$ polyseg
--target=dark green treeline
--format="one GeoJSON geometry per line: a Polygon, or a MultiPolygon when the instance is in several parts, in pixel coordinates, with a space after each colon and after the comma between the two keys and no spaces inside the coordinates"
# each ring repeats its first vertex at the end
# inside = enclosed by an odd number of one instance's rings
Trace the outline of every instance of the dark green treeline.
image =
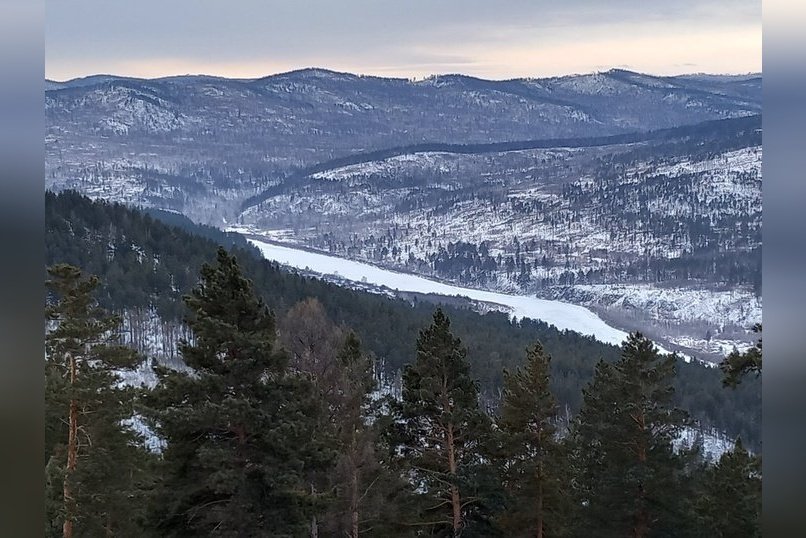
{"type": "MultiPolygon", "coordinates": [[[[46,255],[48,264],[69,263],[102,279],[96,295],[101,306],[117,314],[128,316],[153,309],[161,320],[180,326],[186,311],[181,299],[197,284],[201,265],[214,259],[220,243],[236,256],[242,273],[252,281],[256,293],[282,318],[298,303],[308,298],[316,298],[326,315],[337,324],[350,327],[368,351],[378,359],[377,367],[392,377],[413,360],[419,330],[430,323],[434,305],[423,301],[410,302],[352,290],[281,270],[276,264],[267,261],[241,236],[194,224],[180,215],[152,211],[153,216],[116,204],[90,200],[72,191],[59,194],[46,193],[46,255]]],[[[550,355],[550,386],[563,415],[578,412],[582,404],[582,388],[592,380],[596,361],[616,362],[621,350],[573,332],[560,331],[540,321],[526,320],[513,324],[504,313],[479,314],[465,308],[442,306],[451,321],[451,330],[465,345],[471,375],[478,383],[483,407],[498,407],[504,387],[504,371],[524,364],[523,350],[538,340],[550,355]]],[[[733,437],[741,436],[747,447],[759,452],[761,443],[760,380],[748,379],[734,390],[723,390],[720,371],[678,361],[673,402],[705,427],[716,427],[733,437]]]]}
{"type": "Polygon", "coordinates": [[[137,358],[113,342],[115,322],[92,300],[98,281],[65,264],[51,268],[48,314],[48,449],[45,474],[68,487],[48,487],[49,536],[701,536],[757,536],[760,505],[760,462],[739,444],[715,465],[704,460],[697,449],[674,451],[672,441],[689,419],[674,403],[676,359],[659,355],[650,340],[632,333],[614,362],[599,361],[592,381],[584,389],[581,410],[566,428],[550,386],[551,357],[538,342],[526,349],[524,365],[504,372],[503,401],[495,413],[483,408],[462,340],[454,336],[451,321],[440,308],[419,331],[412,359],[403,371],[402,399],[387,398],[373,389],[373,359],[350,328],[333,322],[316,300],[302,301],[279,320],[244,275],[237,259],[221,247],[213,264],[203,264],[197,283],[184,298],[185,318],[193,337],[180,343],[180,353],[192,373],[158,368],[160,382],[154,390],[119,389],[113,381],[115,369],[130,366],[137,358]],[[121,421],[135,413],[165,443],[157,454],[141,450],[121,421]]]}

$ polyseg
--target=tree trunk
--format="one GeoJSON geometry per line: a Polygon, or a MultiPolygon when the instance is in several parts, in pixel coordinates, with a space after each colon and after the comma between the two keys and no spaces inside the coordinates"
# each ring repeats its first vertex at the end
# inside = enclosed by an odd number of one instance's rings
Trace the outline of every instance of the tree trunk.
{"type": "MultiPolygon", "coordinates": [[[[643,538],[647,536],[649,532],[649,516],[645,504],[645,492],[643,484],[639,484],[637,495],[639,508],[636,517],[636,522],[633,531],[634,538],[643,538]]],[[[646,464],[647,458],[647,452],[642,433],[645,429],[645,420],[642,413],[636,421],[640,427],[641,436],[638,445],[638,459],[642,467],[646,464]]]]}
{"type": "MultiPolygon", "coordinates": [[[[311,517],[311,526],[310,530],[311,534],[311,538],[318,538],[318,526],[317,519],[315,513],[311,517]]],[[[311,495],[314,496],[315,494],[315,489],[313,484],[311,484],[311,495]]]]}
{"type": "Polygon", "coordinates": [[[357,460],[358,462],[358,451],[355,427],[352,428],[352,436],[350,460],[351,481],[350,488],[350,507],[351,523],[350,538],[358,538],[359,534],[359,505],[360,501],[359,490],[359,475],[357,460]]]}
{"type": "MultiPolygon", "coordinates": [[[[76,467],[77,457],[77,423],[78,407],[76,399],[71,399],[69,406],[68,429],[67,463],[64,480],[63,489],[63,498],[65,510],[65,519],[63,525],[63,538],[72,538],[73,534],[74,500],[70,485],[70,478],[76,467]]],[[[75,358],[70,356],[70,385],[74,385],[76,378],[76,362],[75,358]]]]}
{"type": "MultiPolygon", "coordinates": [[[[454,482],[450,489],[452,513],[452,522],[453,536],[456,537],[460,536],[462,527],[461,508],[461,497],[457,486],[454,482]]],[[[454,441],[453,425],[448,425],[447,434],[448,456],[449,469],[451,477],[455,480],[457,473],[457,466],[454,441]]]]}
{"type": "Polygon", "coordinates": [[[358,502],[359,498],[358,491],[358,476],[357,469],[353,468],[351,484],[351,538],[359,538],[359,511],[358,502]]]}
{"type": "Polygon", "coordinates": [[[232,430],[235,434],[237,438],[239,447],[244,447],[246,444],[247,435],[246,434],[246,429],[243,424],[237,424],[232,430]]]}
{"type": "Polygon", "coordinates": [[[536,510],[537,510],[537,520],[536,524],[537,528],[537,538],[543,538],[543,525],[544,527],[543,518],[543,485],[541,480],[538,485],[538,494],[536,510]]]}
{"type": "Polygon", "coordinates": [[[543,538],[543,489],[542,460],[542,428],[537,433],[538,444],[540,452],[537,469],[538,493],[536,508],[536,512],[537,520],[536,524],[537,528],[537,538],[543,538]]]}

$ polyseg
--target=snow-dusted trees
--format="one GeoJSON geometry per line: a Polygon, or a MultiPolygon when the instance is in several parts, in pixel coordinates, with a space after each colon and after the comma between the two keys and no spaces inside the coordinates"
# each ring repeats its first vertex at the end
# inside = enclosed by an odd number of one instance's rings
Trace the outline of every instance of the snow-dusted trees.
{"type": "Polygon", "coordinates": [[[75,266],[60,264],[49,267],[46,345],[46,429],[45,433],[47,536],[136,535],[142,510],[144,488],[147,481],[147,455],[137,442],[136,434],[122,425],[133,413],[132,390],[120,387],[114,370],[134,366],[139,360],[132,350],[117,344],[116,335],[120,320],[98,307],[94,294],[100,282],[95,276],[86,276],[75,266]]]}

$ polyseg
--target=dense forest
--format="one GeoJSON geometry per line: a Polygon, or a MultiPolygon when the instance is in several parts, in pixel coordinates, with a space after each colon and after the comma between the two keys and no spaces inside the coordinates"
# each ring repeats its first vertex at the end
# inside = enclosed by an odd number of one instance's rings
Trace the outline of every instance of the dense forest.
{"type": "MultiPolygon", "coordinates": [[[[308,176],[335,168],[387,159],[397,156],[416,153],[439,152],[458,154],[476,154],[495,153],[557,147],[570,148],[605,146],[620,144],[633,144],[646,141],[684,139],[678,145],[689,151],[693,148],[700,153],[714,152],[725,149],[725,137],[736,147],[741,147],[741,142],[750,142],[760,138],[759,134],[753,130],[761,128],[761,114],[736,118],[706,121],[698,124],[657,130],[647,132],[627,133],[609,136],[527,140],[491,143],[467,144],[423,143],[359,153],[326,161],[297,171],[284,180],[282,188],[273,188],[245,200],[241,207],[242,211],[251,207],[284,190],[298,189],[308,176]],[[740,132],[741,140],[736,139],[736,130],[740,132]]],[[[673,146],[677,151],[681,148],[673,146]]]]}
{"type": "MultiPolygon", "coordinates": [[[[46,193],[47,264],[68,263],[102,279],[97,296],[101,306],[123,317],[129,332],[129,341],[142,352],[153,352],[152,324],[142,323],[139,337],[132,337],[143,318],[156,317],[164,339],[158,354],[174,356],[179,338],[185,335],[183,320],[185,311],[181,298],[197,284],[199,267],[215,258],[219,243],[225,246],[238,258],[241,269],[278,317],[284,317],[298,302],[314,297],[334,322],[353,329],[386,378],[398,381],[404,366],[413,360],[418,331],[430,321],[434,305],[423,300],[406,301],[348,289],[289,272],[263,258],[243,237],[193,223],[180,215],[162,212],[143,213],[115,203],[92,200],[72,192],[58,194],[46,193]]],[[[613,362],[619,358],[619,349],[570,331],[561,331],[538,320],[511,321],[506,314],[493,312],[481,315],[465,307],[442,305],[452,321],[452,329],[467,347],[469,364],[487,407],[498,407],[503,385],[503,369],[521,365],[525,348],[538,340],[551,356],[551,387],[561,406],[574,414],[582,404],[582,388],[591,380],[598,359],[613,362]]],[[[716,428],[733,438],[739,435],[752,450],[760,450],[761,428],[760,381],[750,380],[731,391],[723,391],[718,370],[678,360],[674,403],[687,411],[702,428],[716,428]]]]}
{"type": "MultiPolygon", "coordinates": [[[[46,447],[47,536],[362,536],[760,536],[761,459],[747,451],[740,440],[714,463],[703,458],[702,445],[675,447],[674,440],[689,421],[688,414],[673,403],[679,359],[658,353],[653,343],[638,333],[630,333],[615,361],[597,361],[579,411],[570,423],[562,423],[561,409],[550,387],[552,357],[537,340],[524,350],[521,366],[503,369],[502,399],[497,410],[483,408],[464,342],[455,335],[450,318],[438,307],[417,334],[412,360],[403,368],[400,398],[377,392],[372,357],[353,330],[333,322],[316,299],[303,300],[278,319],[243,272],[236,257],[219,246],[213,263],[202,264],[197,281],[182,302],[191,337],[180,341],[177,349],[190,372],[158,367],[159,384],[149,391],[114,383],[118,370],[136,365],[137,353],[115,341],[120,317],[111,315],[95,301],[102,281],[69,264],[54,264],[47,268],[46,447]],[[161,442],[148,451],[128,426],[135,419],[148,426],[161,442]]],[[[749,361],[726,360],[726,386],[741,386],[761,363],[761,343],[749,361]]]]}
{"type": "Polygon", "coordinates": [[[396,148],[321,164],[271,187],[257,204],[238,218],[245,224],[256,224],[258,230],[293,229],[296,238],[320,250],[440,277],[465,284],[530,290],[584,284],[647,283],[700,284],[754,289],[757,296],[761,294],[761,206],[760,201],[761,115],[705,123],[629,137],[647,137],[642,143],[613,145],[620,137],[583,141],[534,141],[517,145],[396,148]],[[522,153],[514,150],[526,148],[544,148],[543,152],[522,153]]]}

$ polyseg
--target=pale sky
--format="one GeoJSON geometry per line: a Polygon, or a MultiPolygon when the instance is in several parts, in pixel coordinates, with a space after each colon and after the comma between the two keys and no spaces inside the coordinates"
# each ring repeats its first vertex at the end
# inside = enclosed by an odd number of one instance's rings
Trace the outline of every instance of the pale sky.
{"type": "Polygon", "coordinates": [[[315,0],[46,0],[46,78],[60,80],[100,73],[151,78],[178,74],[200,74],[253,78],[306,67],[318,67],[361,74],[420,78],[434,74],[459,73],[491,79],[548,76],[599,71],[617,67],[654,74],[709,73],[748,73],[761,71],[762,25],[760,0],[315,0]]]}

